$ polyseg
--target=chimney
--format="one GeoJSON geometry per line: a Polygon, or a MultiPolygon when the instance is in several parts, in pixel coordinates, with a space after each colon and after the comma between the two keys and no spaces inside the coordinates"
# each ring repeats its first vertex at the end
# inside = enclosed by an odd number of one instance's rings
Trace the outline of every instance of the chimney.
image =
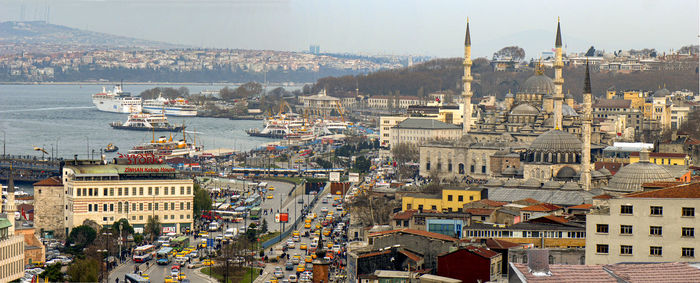
{"type": "Polygon", "coordinates": [[[648,148],[644,148],[640,151],[639,156],[639,162],[642,163],[649,163],[649,154],[650,152],[648,148]]]}
{"type": "Polygon", "coordinates": [[[530,273],[536,276],[552,276],[549,267],[549,253],[548,249],[527,249],[528,263],[528,268],[530,273]]]}

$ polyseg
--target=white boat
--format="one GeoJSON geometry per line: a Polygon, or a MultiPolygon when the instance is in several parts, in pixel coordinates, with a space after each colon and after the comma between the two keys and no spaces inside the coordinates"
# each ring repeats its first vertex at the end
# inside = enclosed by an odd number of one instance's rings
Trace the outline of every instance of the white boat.
{"type": "Polygon", "coordinates": [[[178,141],[173,141],[172,135],[168,138],[161,136],[156,140],[155,138],[150,142],[135,146],[127,152],[130,154],[134,154],[153,155],[157,157],[161,157],[167,159],[177,157],[191,157],[202,150],[202,146],[197,146],[196,143],[192,144],[183,139],[178,141]]]}
{"type": "Polygon", "coordinates": [[[141,97],[132,97],[130,93],[122,91],[122,85],[115,85],[113,91],[108,91],[103,87],[102,92],[92,95],[93,104],[97,107],[98,110],[107,112],[122,113],[141,112],[142,108],[141,97]]]}
{"type": "Polygon", "coordinates": [[[135,113],[131,113],[126,122],[121,122],[119,121],[110,123],[110,126],[116,129],[132,130],[155,131],[164,131],[177,132],[182,130],[185,128],[184,124],[180,125],[174,125],[170,123],[165,115],[161,114],[135,113]]]}
{"type": "Polygon", "coordinates": [[[183,98],[178,98],[171,100],[166,99],[159,95],[158,98],[143,101],[143,111],[149,113],[155,113],[168,115],[175,116],[197,116],[197,109],[195,105],[191,105],[188,101],[183,98]]]}

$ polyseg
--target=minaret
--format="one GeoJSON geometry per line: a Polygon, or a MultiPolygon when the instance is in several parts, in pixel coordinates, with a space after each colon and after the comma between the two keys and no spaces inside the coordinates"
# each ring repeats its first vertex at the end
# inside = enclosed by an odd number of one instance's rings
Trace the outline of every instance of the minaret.
{"type": "Polygon", "coordinates": [[[471,124],[472,109],[471,100],[472,95],[471,86],[471,82],[473,81],[473,77],[471,75],[471,68],[472,64],[471,55],[471,45],[469,25],[469,20],[467,17],[467,23],[465,39],[464,60],[463,64],[464,66],[463,87],[463,91],[462,95],[463,99],[463,134],[468,134],[471,124]]]}
{"type": "Polygon", "coordinates": [[[555,76],[554,80],[555,88],[555,92],[553,96],[554,100],[554,125],[555,129],[562,129],[562,122],[563,118],[562,111],[562,104],[564,98],[562,88],[564,81],[562,75],[563,62],[562,59],[562,44],[560,26],[559,20],[558,18],[555,46],[555,59],[554,66],[555,76]]]}
{"type": "Polygon", "coordinates": [[[7,219],[12,223],[8,229],[8,235],[14,235],[15,225],[15,215],[16,209],[14,195],[14,186],[13,167],[11,163],[10,168],[10,173],[7,186],[7,194],[5,206],[3,211],[6,215],[7,219]]]}
{"type": "Polygon", "coordinates": [[[584,84],[583,99],[582,136],[583,141],[582,146],[581,173],[580,177],[583,188],[587,191],[591,189],[590,155],[591,151],[591,134],[592,112],[592,94],[590,78],[588,60],[586,63],[586,68],[584,84]]]}

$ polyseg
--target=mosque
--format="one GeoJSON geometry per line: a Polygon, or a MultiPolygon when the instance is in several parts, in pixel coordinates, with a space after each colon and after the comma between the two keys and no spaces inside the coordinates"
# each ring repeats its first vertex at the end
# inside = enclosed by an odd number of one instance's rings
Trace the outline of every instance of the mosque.
{"type": "MultiPolygon", "coordinates": [[[[561,25],[558,21],[555,43],[554,79],[545,75],[541,64],[536,67],[535,74],[526,80],[515,94],[509,93],[505,96],[504,108],[481,114],[479,120],[463,119],[463,136],[457,141],[434,141],[420,146],[420,176],[437,178],[444,180],[463,180],[469,178],[490,180],[484,185],[489,188],[490,199],[502,201],[513,201],[534,195],[538,191],[549,190],[549,197],[538,197],[544,201],[548,198],[571,199],[575,202],[589,203],[592,196],[603,193],[617,194],[641,190],[641,184],[650,181],[674,180],[665,168],[655,164],[644,161],[622,168],[614,177],[607,169],[593,170],[592,147],[595,153],[607,139],[599,131],[600,125],[592,119],[592,96],[590,76],[587,63],[583,89],[583,103],[578,113],[575,109],[574,100],[571,95],[564,95],[562,88],[564,80],[563,73],[561,25]],[[497,197],[500,188],[502,197],[497,197]]],[[[473,117],[471,84],[473,80],[471,73],[471,41],[468,21],[467,23],[465,41],[463,88],[463,117],[473,117]]]]}

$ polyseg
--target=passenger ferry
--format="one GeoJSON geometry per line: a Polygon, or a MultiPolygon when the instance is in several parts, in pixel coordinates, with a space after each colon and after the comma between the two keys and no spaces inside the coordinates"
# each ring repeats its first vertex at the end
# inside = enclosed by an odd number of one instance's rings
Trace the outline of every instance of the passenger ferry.
{"type": "Polygon", "coordinates": [[[142,112],[142,102],[140,97],[132,97],[129,92],[123,92],[121,83],[120,85],[115,85],[113,91],[107,91],[104,86],[102,92],[92,95],[93,104],[101,111],[117,113],[123,113],[142,112]]]}
{"type": "Polygon", "coordinates": [[[109,125],[116,129],[151,131],[165,131],[176,132],[181,131],[185,128],[184,124],[178,126],[170,124],[166,116],[162,114],[133,113],[132,113],[131,113],[126,122],[113,122],[109,125]]]}
{"type": "Polygon", "coordinates": [[[191,104],[185,99],[180,97],[172,100],[169,100],[159,95],[159,97],[155,99],[145,100],[143,103],[143,111],[149,113],[161,113],[166,115],[177,116],[185,116],[192,117],[197,115],[197,107],[191,104]]]}
{"type": "Polygon", "coordinates": [[[194,144],[188,143],[184,137],[182,140],[174,141],[172,135],[168,138],[161,136],[156,141],[155,137],[150,142],[135,146],[130,151],[129,149],[128,154],[132,154],[153,155],[157,157],[161,157],[165,159],[179,157],[191,157],[202,150],[201,146],[197,146],[195,139],[194,144]]]}

